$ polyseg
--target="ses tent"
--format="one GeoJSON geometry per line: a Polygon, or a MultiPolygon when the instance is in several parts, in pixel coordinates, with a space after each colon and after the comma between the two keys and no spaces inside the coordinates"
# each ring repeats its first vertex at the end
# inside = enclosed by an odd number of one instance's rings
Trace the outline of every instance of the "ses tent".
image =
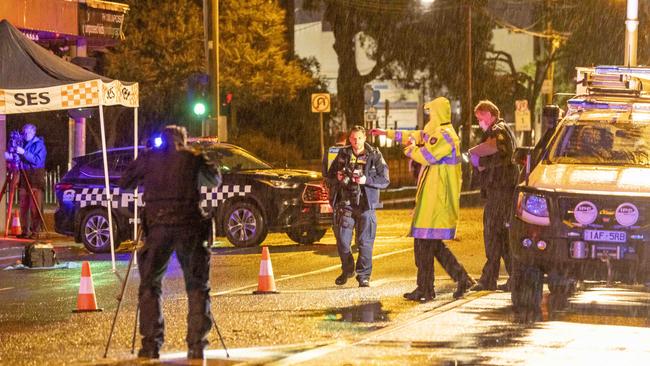
{"type": "MultiPolygon", "coordinates": [[[[0,20],[0,115],[98,107],[100,119],[105,182],[104,204],[108,210],[108,231],[110,239],[112,263],[115,270],[114,240],[111,207],[112,196],[109,184],[103,107],[119,105],[134,108],[134,155],[137,155],[137,132],[138,84],[118,81],[101,76],[61,59],[29,39],[6,20],[0,20]]],[[[0,127],[6,137],[6,123],[0,127]]],[[[137,220],[137,204],[136,215],[134,222],[134,233],[137,220]]]]}

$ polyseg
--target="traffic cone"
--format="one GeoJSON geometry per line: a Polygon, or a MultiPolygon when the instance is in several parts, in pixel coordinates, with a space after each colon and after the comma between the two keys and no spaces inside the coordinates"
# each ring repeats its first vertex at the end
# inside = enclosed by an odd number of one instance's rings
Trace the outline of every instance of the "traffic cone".
{"type": "Polygon", "coordinates": [[[22,234],[21,224],[20,223],[19,213],[17,210],[13,211],[12,219],[10,229],[10,235],[15,236],[22,234]]]}
{"type": "Polygon", "coordinates": [[[274,278],[271,260],[269,251],[267,246],[264,246],[262,252],[262,256],[260,264],[259,278],[258,283],[258,289],[252,293],[256,294],[266,294],[277,293],[274,278]]]}
{"type": "Polygon", "coordinates": [[[73,310],[74,313],[81,312],[86,312],[101,311],[104,309],[97,308],[97,306],[94,288],[90,266],[88,261],[83,261],[82,266],[81,277],[79,291],[77,302],[77,309],[73,310]]]}

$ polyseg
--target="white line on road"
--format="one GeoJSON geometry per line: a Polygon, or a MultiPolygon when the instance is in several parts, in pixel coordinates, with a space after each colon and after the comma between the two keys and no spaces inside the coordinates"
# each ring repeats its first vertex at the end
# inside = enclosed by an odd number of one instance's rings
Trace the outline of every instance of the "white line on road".
{"type": "Polygon", "coordinates": [[[5,288],[0,288],[0,292],[8,290],[14,289],[14,287],[9,287],[5,288]]]}
{"type": "MultiPolygon", "coordinates": [[[[279,282],[313,275],[328,272],[335,270],[340,269],[340,265],[334,265],[326,267],[320,269],[293,275],[284,276],[281,278],[275,280],[275,282],[279,282]]],[[[233,293],[256,288],[259,285],[253,284],[232,289],[209,294],[212,296],[216,296],[233,293]]],[[[394,255],[414,250],[411,247],[406,249],[402,249],[391,252],[380,254],[376,256],[373,256],[373,260],[375,260],[394,255]]]]}

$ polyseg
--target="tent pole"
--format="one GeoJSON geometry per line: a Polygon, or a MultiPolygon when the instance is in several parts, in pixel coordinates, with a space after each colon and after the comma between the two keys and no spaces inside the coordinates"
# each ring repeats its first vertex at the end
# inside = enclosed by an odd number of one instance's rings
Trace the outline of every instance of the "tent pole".
{"type": "Polygon", "coordinates": [[[109,227],[109,236],[111,253],[112,269],[114,273],[116,270],[115,258],[114,239],[113,227],[112,218],[112,193],[110,189],[109,178],[107,155],[106,139],[103,106],[102,104],[99,105],[100,123],[101,129],[102,149],[103,165],[104,169],[105,187],[107,198],[108,221],[109,227]]]}
{"type": "MultiPolygon", "coordinates": [[[[138,215],[138,208],[139,196],[138,187],[136,187],[134,191],[134,208],[133,235],[134,245],[138,245],[137,241],[138,215]]],[[[139,139],[138,132],[138,109],[136,106],[134,109],[134,161],[138,156],[138,143],[139,139]]]]}

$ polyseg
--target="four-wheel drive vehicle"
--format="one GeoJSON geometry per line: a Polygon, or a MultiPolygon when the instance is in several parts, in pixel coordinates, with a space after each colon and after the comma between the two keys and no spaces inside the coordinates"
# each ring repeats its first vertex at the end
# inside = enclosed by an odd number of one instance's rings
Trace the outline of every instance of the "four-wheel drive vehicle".
{"type": "MultiPolygon", "coordinates": [[[[223,176],[223,186],[209,191],[206,186],[201,189],[202,200],[201,205],[206,211],[211,211],[215,220],[218,235],[225,235],[232,244],[239,247],[255,246],[263,242],[268,232],[286,232],[293,241],[303,244],[310,244],[322,238],[332,221],[332,209],[328,202],[328,194],[319,173],[305,170],[276,169],[244,150],[232,144],[220,143],[213,139],[190,139],[190,145],[205,152],[208,158],[217,161],[223,176]]],[[[101,151],[74,158],[74,166],[55,187],[59,207],[55,213],[55,230],[59,233],[72,236],[92,252],[105,252],[110,250],[107,210],[103,201],[105,197],[103,163],[101,151]]],[[[124,170],[133,159],[133,147],[112,149],[108,153],[109,174],[112,193],[112,210],[116,246],[120,241],[132,237],[133,227],[132,223],[134,203],[133,191],[120,190],[116,184],[124,170]]],[[[141,193],[138,205],[142,206],[141,193]]]]}
{"type": "Polygon", "coordinates": [[[510,245],[513,257],[514,286],[512,296],[514,307],[540,305],[543,275],[547,274],[549,289],[552,295],[567,296],[574,290],[576,280],[604,280],[637,283],[650,280],[650,94],[642,88],[644,84],[650,87],[650,69],[606,67],[580,70],[584,85],[583,93],[569,100],[567,114],[533,149],[519,148],[515,155],[528,157],[528,168],[524,182],[517,187],[514,199],[513,216],[510,223],[510,245]]]}

